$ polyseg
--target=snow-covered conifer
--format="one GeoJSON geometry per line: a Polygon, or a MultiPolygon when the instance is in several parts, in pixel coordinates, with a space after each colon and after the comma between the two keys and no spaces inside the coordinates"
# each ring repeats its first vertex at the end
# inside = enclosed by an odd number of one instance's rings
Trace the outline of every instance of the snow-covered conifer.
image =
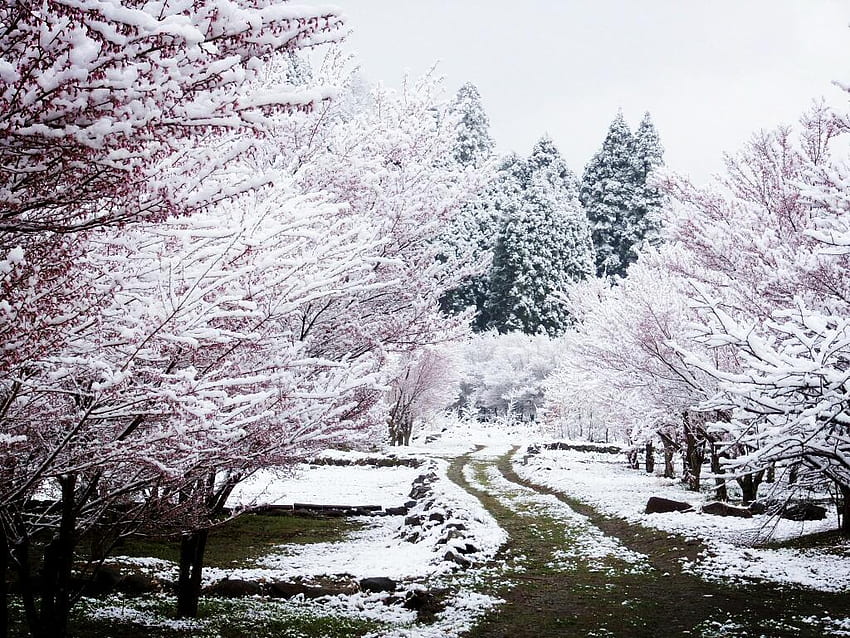
{"type": "Polygon", "coordinates": [[[478,166],[490,158],[493,152],[494,142],[489,131],[489,120],[482,103],[480,93],[474,84],[468,82],[461,86],[449,107],[449,113],[456,121],[456,141],[454,147],[454,158],[459,164],[478,166]]]}
{"type": "Polygon", "coordinates": [[[497,240],[490,275],[490,288],[486,305],[486,313],[489,326],[503,332],[519,330],[531,334],[542,332],[552,335],[561,333],[570,321],[558,296],[573,283],[593,274],[593,249],[587,220],[576,198],[575,178],[566,166],[550,138],[544,137],[535,146],[529,160],[515,162],[512,166],[513,179],[508,181],[513,190],[511,198],[505,200],[503,225],[497,240]]]}
{"type": "Polygon", "coordinates": [[[647,184],[647,175],[660,164],[662,152],[656,131],[648,115],[644,117],[637,134],[633,135],[622,114],[618,113],[610,126],[601,148],[586,166],[582,179],[579,196],[593,228],[597,274],[625,276],[627,267],[637,259],[637,252],[644,242],[656,239],[658,226],[657,214],[659,203],[657,191],[647,184]]]}

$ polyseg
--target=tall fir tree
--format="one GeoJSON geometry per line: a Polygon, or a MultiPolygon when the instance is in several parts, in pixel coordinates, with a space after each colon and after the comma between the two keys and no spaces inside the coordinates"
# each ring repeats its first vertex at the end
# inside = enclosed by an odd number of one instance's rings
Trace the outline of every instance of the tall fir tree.
{"type": "Polygon", "coordinates": [[[628,266],[636,260],[640,248],[644,243],[655,241],[658,235],[659,223],[660,193],[646,182],[652,171],[661,165],[663,152],[658,135],[648,113],[644,117],[636,134],[634,136],[620,111],[611,124],[601,148],[588,163],[582,178],[579,195],[593,229],[593,241],[596,252],[596,271],[598,275],[610,275],[625,276],[628,266]]]}
{"type": "Polygon", "coordinates": [[[638,168],[638,180],[636,213],[634,217],[634,225],[633,234],[637,242],[654,244],[660,240],[661,220],[660,214],[663,203],[663,198],[659,188],[652,181],[652,173],[663,165],[663,150],[658,133],[651,118],[650,113],[646,111],[635,134],[635,151],[638,168]]]}
{"type": "Polygon", "coordinates": [[[520,331],[530,334],[545,333],[553,336],[562,333],[570,322],[558,294],[575,282],[592,275],[594,268],[593,248],[588,220],[576,197],[577,187],[575,176],[567,167],[551,140],[545,137],[536,144],[528,161],[516,160],[510,168],[513,188],[504,190],[502,207],[504,221],[495,246],[485,313],[487,327],[503,332],[520,331]]]}
{"type": "Polygon", "coordinates": [[[457,140],[454,150],[454,159],[463,166],[480,166],[493,155],[494,143],[489,131],[489,119],[483,107],[480,93],[474,84],[466,82],[458,91],[450,107],[450,112],[457,116],[457,140]]]}
{"type": "MultiPolygon", "coordinates": [[[[483,325],[483,310],[489,283],[488,274],[501,216],[498,207],[499,191],[504,186],[505,176],[500,170],[494,180],[475,200],[464,206],[443,238],[446,250],[456,256],[465,256],[473,273],[465,277],[461,285],[445,294],[441,300],[443,312],[458,313],[474,308],[473,328],[480,329],[483,325]]],[[[489,121],[483,106],[478,89],[471,83],[466,83],[459,90],[449,108],[450,113],[456,118],[456,141],[453,152],[453,160],[463,166],[481,167],[493,157],[494,142],[489,132],[489,121]]]]}

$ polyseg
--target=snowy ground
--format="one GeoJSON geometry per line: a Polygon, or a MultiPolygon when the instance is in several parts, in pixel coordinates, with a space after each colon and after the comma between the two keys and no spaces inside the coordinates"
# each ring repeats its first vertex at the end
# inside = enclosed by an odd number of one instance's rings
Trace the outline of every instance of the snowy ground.
{"type": "Polygon", "coordinates": [[[565,450],[545,450],[523,462],[523,454],[516,455],[514,467],[521,476],[576,497],[603,512],[640,524],[699,539],[708,547],[708,552],[691,569],[707,578],[747,579],[758,578],[799,585],[825,591],[845,591],[850,589],[850,544],[827,550],[770,549],[756,546],[769,538],[786,539],[837,528],[835,512],[829,512],[826,521],[796,522],[765,515],[750,518],[721,517],[700,513],[699,507],[710,500],[710,494],[687,492],[679,481],[666,479],[627,468],[624,457],[608,454],[595,454],[565,450]],[[656,514],[644,514],[646,503],[652,495],[688,502],[695,506],[695,512],[656,514]]]}
{"type": "Polygon", "coordinates": [[[263,505],[289,505],[299,503],[350,506],[377,505],[387,508],[400,506],[407,502],[412,482],[421,471],[415,467],[394,467],[314,465],[302,465],[286,476],[272,470],[259,472],[238,486],[228,501],[228,507],[236,508],[263,505]]]}
{"type": "MultiPolygon", "coordinates": [[[[513,448],[546,440],[537,426],[461,423],[446,418],[400,454],[422,460],[421,467],[360,465],[305,465],[285,476],[271,472],[259,473],[234,493],[229,504],[235,508],[269,504],[315,503],[328,505],[397,507],[410,501],[411,486],[425,473],[435,474],[428,496],[411,509],[412,516],[434,511],[446,513],[446,523],[459,523],[479,549],[466,570],[446,560],[445,525],[423,525],[417,543],[405,541],[405,516],[363,517],[364,528],[335,543],[283,544],[251,563],[232,569],[205,569],[205,585],[227,578],[269,582],[293,580],[315,581],[386,576],[400,582],[399,595],[426,588],[445,588],[449,593],[444,610],[428,626],[416,624],[416,613],[388,602],[389,594],[359,593],[326,597],[317,602],[298,596],[288,601],[245,600],[244,605],[261,605],[250,613],[264,614],[261,604],[272,604],[296,613],[329,614],[386,622],[387,629],[373,635],[400,638],[456,636],[466,630],[500,601],[484,593],[509,578],[505,565],[485,564],[506,540],[506,534],[479,502],[447,478],[449,459],[468,453],[479,462],[509,453],[513,448]]],[[[649,515],[642,513],[650,495],[691,502],[698,509],[707,496],[684,491],[680,483],[626,468],[624,456],[559,450],[526,457],[523,448],[514,457],[514,468],[522,476],[575,497],[608,514],[692,538],[698,538],[710,549],[700,561],[687,567],[704,577],[742,580],[760,578],[830,591],[850,590],[850,545],[828,550],[770,549],[753,545],[771,532],[778,539],[836,528],[835,516],[817,523],[799,523],[762,516],[749,519],[718,517],[697,512],[649,515]]],[[[580,547],[568,547],[553,557],[552,568],[567,568],[579,558],[591,564],[613,558],[634,570],[647,569],[647,560],[606,535],[558,500],[508,483],[491,464],[486,479],[490,493],[504,491],[504,505],[541,514],[579,530],[580,547]]],[[[164,560],[118,558],[164,580],[176,579],[176,566],[164,560]]],[[[168,621],[138,607],[130,608],[122,601],[91,612],[102,615],[141,614],[153,625],[164,626],[168,621]]],[[[382,455],[328,452],[329,456],[360,462],[382,455]]],[[[484,487],[467,465],[464,478],[481,491],[484,487]]]]}
{"type": "MultiPolygon", "coordinates": [[[[356,580],[372,577],[388,577],[399,582],[399,595],[436,584],[454,590],[425,634],[416,621],[416,612],[386,603],[391,594],[359,593],[326,597],[317,603],[299,596],[290,601],[274,604],[299,607],[308,613],[328,613],[389,623],[395,628],[379,634],[389,636],[454,636],[470,627],[499,600],[475,591],[477,582],[487,579],[492,568],[460,571],[457,565],[443,559],[449,545],[440,544],[440,528],[436,525],[423,533],[419,542],[411,543],[400,538],[405,516],[359,517],[365,526],[338,543],[284,544],[250,564],[231,569],[204,568],[204,586],[226,579],[266,582],[299,580],[306,583],[327,580],[356,580]]],[[[230,507],[303,503],[330,505],[377,505],[394,508],[408,502],[412,484],[423,472],[436,474],[428,499],[433,502],[429,510],[452,512],[452,518],[445,523],[460,523],[476,541],[478,552],[473,561],[479,565],[493,557],[507,536],[476,499],[446,478],[447,460],[425,459],[421,467],[400,467],[305,465],[284,476],[270,471],[258,474],[234,493],[229,502],[230,507]]],[[[113,563],[134,566],[140,571],[161,580],[174,581],[177,577],[177,565],[165,560],[117,557],[113,563]]],[[[116,616],[129,613],[122,604],[118,606],[107,605],[95,613],[116,616]]],[[[167,621],[148,618],[151,626],[167,626],[167,621]]],[[[355,460],[368,455],[330,453],[355,460]]]]}

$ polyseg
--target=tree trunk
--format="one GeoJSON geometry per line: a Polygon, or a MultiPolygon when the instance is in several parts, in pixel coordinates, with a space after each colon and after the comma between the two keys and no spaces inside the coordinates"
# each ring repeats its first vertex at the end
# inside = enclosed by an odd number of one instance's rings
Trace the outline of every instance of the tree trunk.
{"type": "Polygon", "coordinates": [[[44,550],[44,563],[43,567],[40,617],[39,628],[35,634],[41,638],[66,638],[71,607],[71,575],[73,564],[73,556],[75,545],[76,509],[75,498],[76,476],[72,474],[59,477],[62,498],[61,503],[61,518],[59,528],[53,538],[44,550]]]}
{"type": "Polygon", "coordinates": [[[181,538],[179,574],[177,589],[177,616],[183,618],[196,618],[198,613],[198,604],[201,591],[201,580],[204,554],[208,536],[208,529],[192,531],[181,538]]]}
{"type": "Polygon", "coordinates": [[[8,598],[9,594],[7,582],[7,577],[9,569],[9,558],[10,546],[8,540],[5,526],[0,522],[0,638],[7,638],[9,623],[8,598]]]}
{"type": "Polygon", "coordinates": [[[650,474],[654,473],[654,468],[655,464],[654,457],[654,450],[652,442],[648,441],[645,447],[645,466],[646,472],[650,474]]]}
{"type": "Polygon", "coordinates": [[[728,492],[725,481],[721,476],[724,472],[720,462],[720,458],[717,449],[717,443],[712,441],[710,444],[710,456],[711,470],[715,477],[715,490],[717,500],[724,501],[722,502],[728,501],[728,492]]]}
{"type": "MultiPolygon", "coordinates": [[[[11,541],[10,554],[11,563],[15,566],[18,577],[18,584],[25,613],[26,621],[32,635],[38,635],[39,621],[35,601],[36,589],[32,580],[30,568],[30,549],[29,540],[22,526],[18,524],[17,517],[14,518],[14,534],[18,537],[11,541]]],[[[7,543],[10,537],[7,536],[7,543]]]]}
{"type": "Polygon", "coordinates": [[[841,533],[845,536],[850,536],[850,486],[840,485],[838,485],[842,500],[840,514],[841,533]]]}
{"type": "Polygon", "coordinates": [[[686,411],[683,415],[683,428],[685,436],[685,450],[684,454],[685,468],[685,473],[684,480],[687,485],[688,490],[692,491],[699,492],[700,488],[700,477],[702,465],[704,458],[704,447],[696,437],[696,433],[690,422],[690,416],[686,411]]]}
{"type": "Polygon", "coordinates": [[[736,479],[742,491],[742,500],[745,505],[757,499],[758,489],[762,481],[766,471],[763,469],[756,472],[746,474],[743,476],[736,479]]]}
{"type": "Polygon", "coordinates": [[[765,478],[765,482],[771,484],[775,482],[775,466],[776,465],[772,464],[768,466],[765,478]]]}

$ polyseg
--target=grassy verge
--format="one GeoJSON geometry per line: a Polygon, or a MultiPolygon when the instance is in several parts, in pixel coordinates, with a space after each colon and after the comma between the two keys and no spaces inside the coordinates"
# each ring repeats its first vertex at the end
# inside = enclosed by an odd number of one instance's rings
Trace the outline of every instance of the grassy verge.
{"type": "MultiPolygon", "coordinates": [[[[207,566],[224,568],[241,565],[267,554],[277,545],[293,543],[314,543],[339,541],[363,526],[362,522],[345,517],[330,518],[277,515],[245,514],[211,530],[206,549],[205,562],[207,566]]],[[[176,562],[179,558],[179,543],[176,539],[143,537],[129,537],[116,548],[114,553],[134,557],[152,557],[176,562]]]]}

